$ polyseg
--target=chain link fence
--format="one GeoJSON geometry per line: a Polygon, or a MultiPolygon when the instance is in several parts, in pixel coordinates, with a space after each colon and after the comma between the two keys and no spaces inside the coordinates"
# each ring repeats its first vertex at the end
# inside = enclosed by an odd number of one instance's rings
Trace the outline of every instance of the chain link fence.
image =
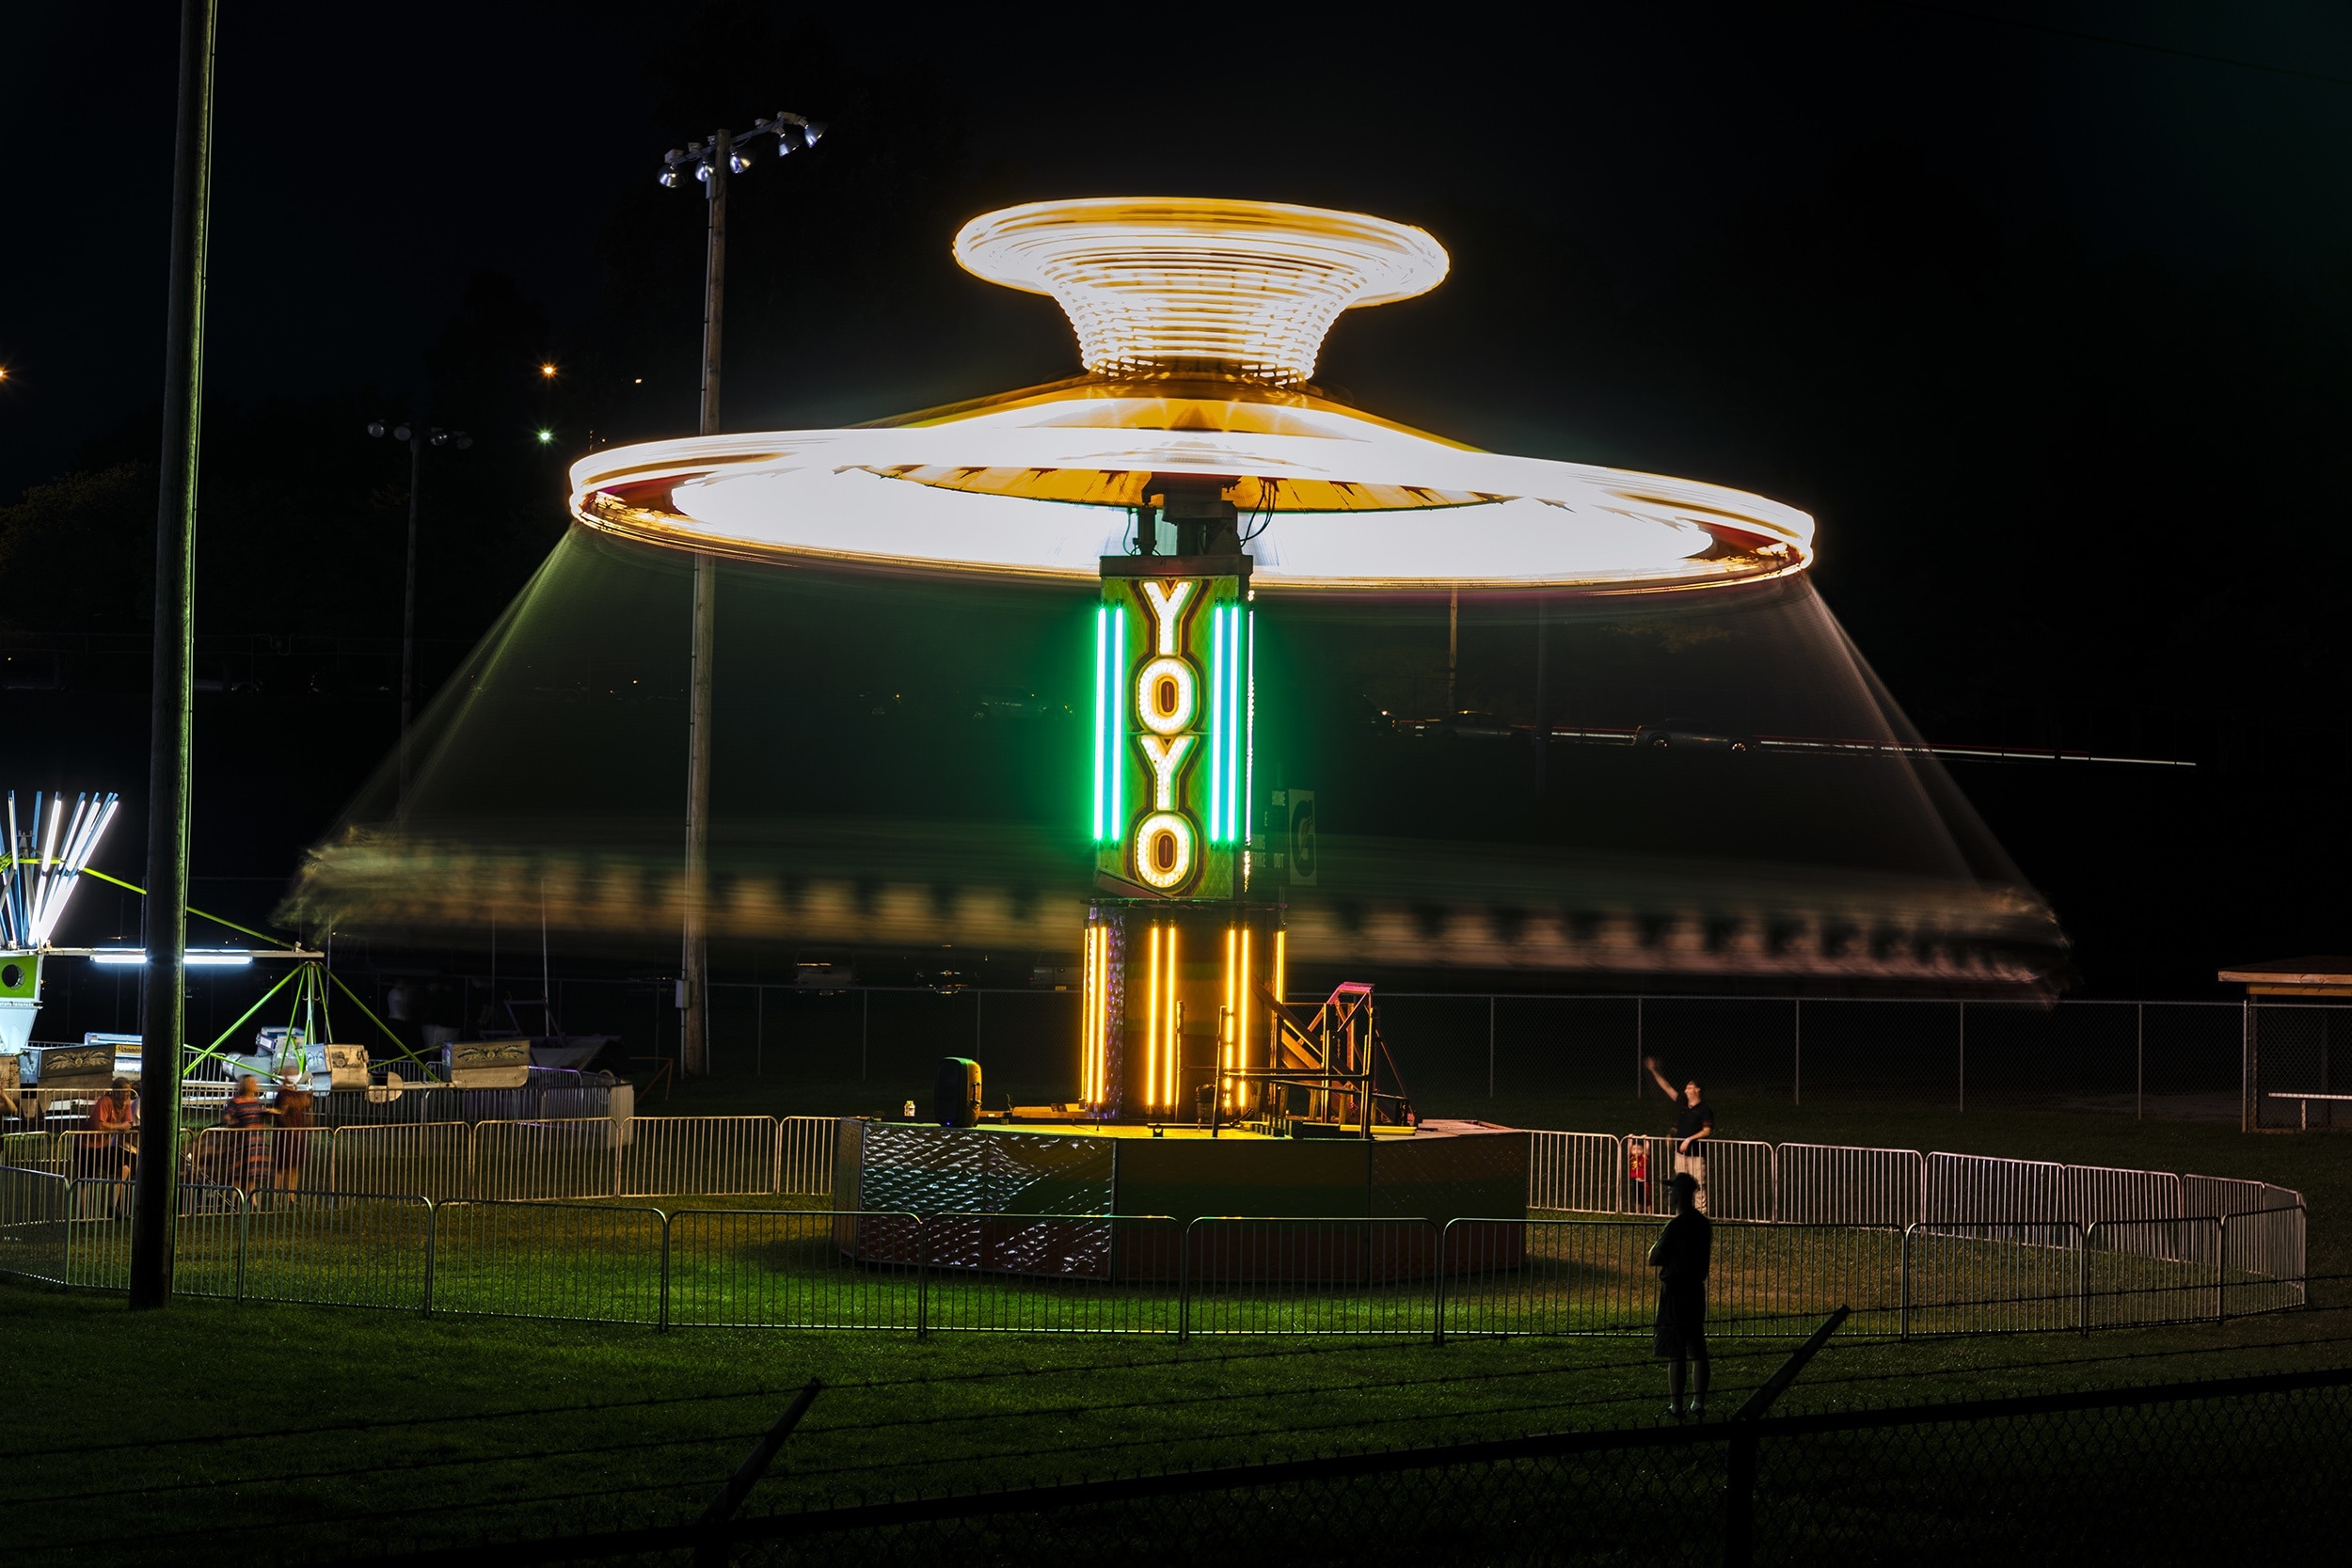
{"type": "MultiPolygon", "coordinates": [[[[2007,1110],[2239,1122],[2243,1127],[2325,1129],[2352,1117],[2352,1075],[2334,1069],[2334,1039],[2352,1041],[2352,1006],[2276,997],[2237,1002],[2064,1001],[2049,1004],[1929,999],[1487,994],[1381,992],[1383,1036],[1417,1104],[1427,1114],[1470,1114],[1492,1099],[1633,1100],[1653,1090],[1642,1060],[1652,1055],[1678,1081],[1693,1077],[1720,1096],[1835,1107],[2007,1110]]],[[[722,1078],[764,1078],[841,1093],[871,1085],[882,1104],[925,1096],[941,1055],[969,1055],[984,1063],[991,1103],[1067,1101],[1077,1083],[1079,994],[1069,989],[860,988],[719,982],[710,989],[711,1070],[722,1078]]],[[[520,1090],[462,1090],[425,1083],[319,1097],[326,1123],[565,1119],[605,1113],[604,1090],[549,1080],[520,1090]]],[[[612,1034],[638,1065],[676,1058],[678,1025],[667,985],[580,978],[554,981],[554,1010],[576,1035],[612,1034]]],[[[66,1091],[57,1111],[70,1113],[90,1091],[66,1091]]]]}
{"type": "Polygon", "coordinates": [[[2119,1565],[2242,1557],[2253,1529],[2264,1553],[2328,1560],[2340,1549],[2341,1522],[2324,1501],[2352,1481],[2352,1370],[2330,1370],[2137,1386],[1780,1416],[1761,1397],[1725,1421],[1557,1433],[978,1491],[958,1489],[733,1517],[734,1487],[694,1522],[374,1557],[402,1568],[495,1568],[518,1562],[594,1562],[771,1568],[1099,1560],[1182,1563],[1241,1560],[1511,1564],[1649,1562],[1745,1568],[1766,1565],[1968,1564],[1999,1560],[2119,1565]]]}

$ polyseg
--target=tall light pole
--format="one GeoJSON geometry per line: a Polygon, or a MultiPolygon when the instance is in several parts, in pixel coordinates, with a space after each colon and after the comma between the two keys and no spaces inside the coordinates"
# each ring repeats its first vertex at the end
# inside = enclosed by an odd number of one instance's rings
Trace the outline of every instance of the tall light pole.
{"type": "MultiPolygon", "coordinates": [[[[392,440],[407,444],[411,453],[411,480],[408,498],[402,640],[398,769],[397,819],[405,825],[410,789],[411,768],[409,740],[414,703],[414,640],[421,459],[425,447],[467,449],[473,443],[469,434],[434,427],[416,427],[404,423],[389,428],[392,440]]],[[[366,428],[370,437],[382,438],[389,433],[385,421],[373,420],[366,428]]]]}
{"type": "MultiPolygon", "coordinates": [[[[708,805],[712,740],[712,674],[718,577],[716,558],[706,551],[694,555],[691,631],[690,642],[689,767],[684,863],[680,1003],[684,1011],[680,1063],[682,1074],[695,1077],[708,1072],[707,987],[708,805]]],[[[724,130],[665,154],[660,182],[675,189],[688,167],[704,186],[708,217],[699,429],[704,436],[719,433],[728,177],[751,166],[756,138],[773,136],[778,157],[815,146],[825,128],[795,114],[780,111],[739,135],[724,130]]]]}
{"type": "Polygon", "coordinates": [[[129,1305],[135,1310],[165,1307],[172,1291],[184,996],[189,806],[193,726],[191,666],[195,536],[199,467],[202,359],[216,27],[215,0],[183,0],[167,297],[167,327],[156,555],[149,816],[147,929],[141,1044],[140,1147],[131,1253],[129,1305]]]}

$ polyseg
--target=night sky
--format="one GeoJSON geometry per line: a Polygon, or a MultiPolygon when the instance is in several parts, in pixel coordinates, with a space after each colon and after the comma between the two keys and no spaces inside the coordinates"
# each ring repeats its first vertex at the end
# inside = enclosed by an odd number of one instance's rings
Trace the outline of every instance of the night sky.
{"type": "MultiPolygon", "coordinates": [[[[1094,8],[1054,22],[992,8],[424,4],[362,9],[223,1],[208,372],[222,500],[204,541],[255,565],[246,595],[211,580],[199,631],[257,631],[256,597],[302,628],[397,632],[396,557],[356,538],[405,467],[356,426],[414,408],[475,430],[480,465],[451,486],[485,519],[463,556],[428,565],[427,634],[456,649],[480,633],[561,528],[558,461],[588,445],[692,429],[702,203],[653,182],[664,148],[786,107],[834,128],[808,158],[758,164],[737,186],[727,426],[845,422],[1063,375],[1077,366],[1057,310],[962,276],[946,254],[954,225],[990,205],[1074,194],[1222,194],[1359,209],[1428,227],[1454,254],[1454,278],[1430,298],[1342,320],[1320,377],[1375,412],[1499,449],[1655,468],[1750,487],[1818,514],[1823,593],[1931,739],[2074,745],[2199,760],[2194,780],[1983,768],[1958,776],[2074,933],[2091,990],[2197,994],[2219,963],[2345,948],[2332,837],[2352,750],[2338,712],[2352,296],[2352,11],[2332,6],[1770,4],[1601,8],[1193,10],[1181,27],[1094,8]]],[[[0,507],[61,476],[150,463],[160,367],[177,8],[17,7],[0,24],[10,222],[0,262],[0,507]]],[[[58,558],[24,548],[26,503],[0,513],[0,634],[140,630],[137,540],[123,499],[108,589],[29,610],[58,558]]],[[[222,839],[215,863],[281,877],[389,737],[369,728],[281,832],[222,839]]],[[[44,759],[144,763],[137,725],[45,744],[44,759]]]]}

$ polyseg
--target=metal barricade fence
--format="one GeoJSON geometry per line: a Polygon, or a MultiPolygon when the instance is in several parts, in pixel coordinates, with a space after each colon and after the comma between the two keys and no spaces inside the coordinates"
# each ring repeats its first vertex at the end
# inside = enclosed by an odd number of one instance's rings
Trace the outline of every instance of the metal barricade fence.
{"type": "Polygon", "coordinates": [[[310,1170],[329,1171],[333,1130],[320,1127],[297,1128],[264,1127],[231,1129],[215,1126],[204,1129],[186,1141],[183,1170],[188,1179],[203,1183],[234,1187],[247,1191],[264,1190],[289,1183],[298,1186],[310,1170]]]}
{"type": "Polygon", "coordinates": [[[941,1213],[926,1217],[922,1229],[925,1261],[925,1326],[928,1331],[1174,1334],[1180,1329],[1184,1226],[1167,1215],[941,1213]]]}
{"type": "MultiPolygon", "coordinates": [[[[236,1299],[243,1259],[244,1193],[232,1186],[183,1182],[178,1185],[178,1210],[174,1229],[172,1291],[189,1296],[236,1299]]],[[[68,1205],[65,1282],[68,1286],[111,1291],[128,1291],[135,1183],[112,1179],[73,1180],[68,1205]]]]}
{"type": "Polygon", "coordinates": [[[1530,1133],[1529,1209],[1543,1211],[1606,1213],[1625,1212],[1629,1205],[1628,1143],[1623,1139],[1604,1133],[1537,1131],[1530,1133]]]}
{"type": "Polygon", "coordinates": [[[922,1221],[913,1213],[794,1210],[682,1210],[670,1216],[668,1229],[668,1322],[685,1325],[795,1328],[921,1330],[923,1323],[922,1221]]]}
{"type": "Polygon", "coordinates": [[[2066,1191],[2064,1216],[2081,1225],[2112,1220],[2163,1220],[2184,1216],[2181,1178],[2175,1173],[2071,1164],[2063,1167],[2066,1191]]]}
{"type": "Polygon", "coordinates": [[[619,1195],[627,1196],[691,1196],[773,1193],[775,1182],[776,1122],[770,1117],[637,1117],[628,1122],[627,1139],[619,1150],[619,1195]]]}
{"type": "Polygon", "coordinates": [[[774,1190],[780,1196],[831,1196],[834,1192],[838,1127],[838,1117],[782,1117],[777,1125],[774,1190]]]}
{"type": "Polygon", "coordinates": [[[1916,1223],[1905,1231],[1903,1332],[1907,1334],[1968,1334],[2037,1332],[2082,1327],[2084,1322],[2085,1258],[2084,1234],[2080,1227],[2057,1220],[1916,1223]]]}
{"type": "MultiPolygon", "coordinates": [[[[1777,1218],[1776,1148],[1769,1143],[1716,1139],[1709,1137],[1695,1145],[1704,1162],[1704,1211],[1711,1219],[1769,1221],[1777,1218]]],[[[1670,1186],[1666,1212],[1671,1212],[1670,1186]]]]}
{"type": "MultiPolygon", "coordinates": [[[[2308,1300],[2305,1275],[2307,1214],[2298,1198],[2276,1207],[2234,1212],[2218,1218],[2218,1244],[2222,1316],[2233,1316],[2305,1306],[2308,1300]]],[[[2296,1196],[2282,1188],[2267,1190],[2289,1199],[2296,1196]]]]}
{"type": "Polygon", "coordinates": [[[69,1178],[58,1172],[0,1165],[0,1273],[61,1286],[68,1282],[67,1231],[72,1194],[69,1178]]]}
{"type": "Polygon", "coordinates": [[[334,1132],[331,1144],[332,1164],[327,1185],[342,1193],[419,1196],[437,1202],[471,1196],[470,1163],[472,1128],[462,1122],[411,1122],[340,1126],[334,1132]]]}
{"type": "Polygon", "coordinates": [[[2223,1313],[2221,1271],[2210,1259],[2220,1257],[2222,1221],[2213,1216],[2098,1220],[2086,1227],[2085,1328],[2136,1326],[2217,1320],[2223,1313]]]}
{"type": "Polygon", "coordinates": [[[1666,1215],[1672,1212],[1672,1177],[1686,1170],[1701,1180],[1700,1206],[1710,1218],[1770,1220],[1776,1217],[1776,1149],[1772,1144],[1708,1137],[1695,1143],[1692,1156],[1680,1153],[1680,1141],[1672,1135],[1634,1133],[1624,1136],[1627,1171],[1642,1170],[1643,1180],[1627,1180],[1624,1212],[1666,1215]]]}
{"type": "Polygon", "coordinates": [[[648,1323],[661,1323],[668,1228],[666,1217],[659,1209],[600,1204],[459,1200],[435,1207],[430,1309],[480,1315],[648,1323]]]}
{"type": "Polygon", "coordinates": [[[1441,1327],[1444,1335],[1479,1338],[1615,1333],[1645,1326],[1654,1314],[1657,1286],[1645,1260],[1660,1230],[1653,1222],[1456,1217],[1442,1229],[1441,1327]]]}
{"type": "Polygon", "coordinates": [[[2073,1219],[2066,1204],[2065,1166],[2053,1163],[1937,1152],[1924,1156],[1920,1222],[1927,1225],[1967,1224],[2018,1220],[2055,1221],[2073,1219]]]}
{"type": "Polygon", "coordinates": [[[620,1193],[621,1126],[607,1117],[550,1122],[480,1122],[471,1129],[470,1197],[483,1201],[554,1200],[614,1196],[620,1193]]]}
{"type": "Polygon", "coordinates": [[[423,1311],[429,1305],[433,1260],[434,1203],[423,1196],[388,1196],[375,1194],[262,1190],[250,1196],[246,1210],[240,1299],[402,1309],[423,1311]]]}
{"type": "Polygon", "coordinates": [[[1708,1278],[1708,1323],[1711,1333],[1782,1335],[1813,1323],[1841,1305],[1851,1307],[1855,1333],[1899,1334],[1905,1263],[1902,1232],[1897,1228],[1824,1224],[1721,1221],[1713,1226],[1714,1256],[1708,1278]]]}
{"type": "Polygon", "coordinates": [[[1203,1216],[1184,1227],[1179,1334],[1435,1336],[1439,1228],[1426,1218],[1203,1216]]]}
{"type": "Polygon", "coordinates": [[[69,1139],[66,1133],[42,1131],[0,1133],[0,1166],[33,1171],[40,1171],[62,1176],[69,1174],[69,1139]]]}
{"type": "Polygon", "coordinates": [[[1857,1225],[1899,1229],[1921,1219],[1925,1157],[1915,1150],[1782,1143],[1777,1148],[1777,1218],[1784,1223],[1857,1225]]]}

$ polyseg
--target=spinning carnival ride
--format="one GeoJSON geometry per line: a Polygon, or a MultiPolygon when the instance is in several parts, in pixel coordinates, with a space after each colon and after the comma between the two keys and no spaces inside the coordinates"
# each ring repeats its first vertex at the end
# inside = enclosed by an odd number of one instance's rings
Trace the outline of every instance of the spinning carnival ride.
{"type": "Polygon", "coordinates": [[[1790,507],[1711,483],[1478,451],[1350,408],[1311,383],[1323,337],[1343,311],[1421,295],[1447,276],[1446,252],[1422,230],[1357,214],[1257,202],[1110,198],[1038,203],[979,216],[954,238],[955,260],[980,277],[1056,298],[1077,332],[1083,376],[859,428],[703,436],[598,451],[571,469],[574,534],[427,724],[416,798],[397,811],[379,786],[305,867],[290,912],[396,940],[499,918],[609,939],[660,927],[675,910],[674,787],[651,782],[626,810],[611,727],[560,731],[548,692],[587,706],[632,685],[590,664],[634,633],[635,615],[566,610],[564,594],[640,594],[648,567],[704,552],[735,562],[726,634],[766,641],[720,654],[721,681],[785,690],[752,726],[775,761],[722,737],[716,785],[757,774],[714,839],[713,935],[724,940],[1070,951],[1086,992],[1078,1093],[1089,1119],[1379,1118],[1366,1046],[1350,1055],[1282,1006],[1300,966],[1897,983],[2011,992],[2042,990],[2064,957],[2058,928],[1860,661],[1809,586],[1813,520],[1790,507]],[[516,783],[465,738],[533,726],[534,746],[579,748],[516,783]],[[1300,863],[1292,830],[1311,787],[1327,813],[1320,867],[1300,863]]]}

